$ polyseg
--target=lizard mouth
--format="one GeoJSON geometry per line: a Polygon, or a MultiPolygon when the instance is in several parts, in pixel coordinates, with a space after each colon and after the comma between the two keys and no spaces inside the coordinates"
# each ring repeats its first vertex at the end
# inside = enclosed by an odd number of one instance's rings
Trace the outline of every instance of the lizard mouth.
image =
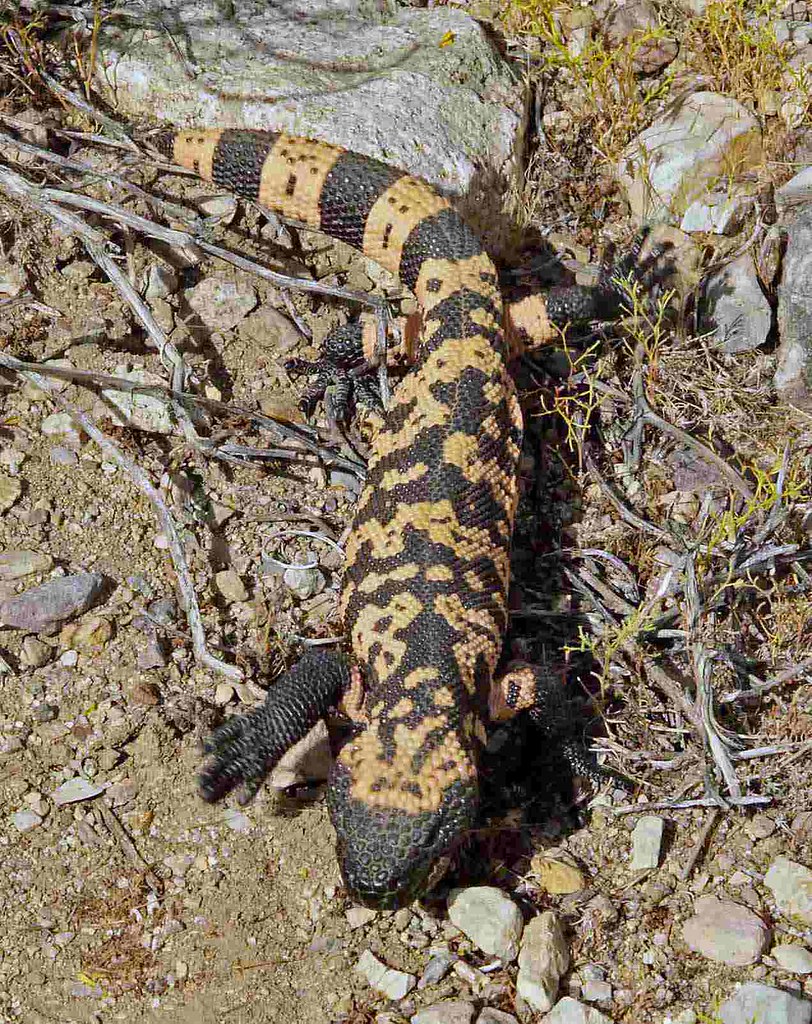
{"type": "Polygon", "coordinates": [[[421,897],[438,883],[448,868],[451,852],[463,835],[474,825],[477,808],[477,788],[475,782],[457,782],[449,788],[437,810],[412,813],[396,809],[373,807],[349,796],[349,780],[345,772],[334,769],[328,789],[328,805],[337,836],[337,852],[343,880],[350,896],[362,904],[381,909],[394,909],[408,904],[421,897]]]}

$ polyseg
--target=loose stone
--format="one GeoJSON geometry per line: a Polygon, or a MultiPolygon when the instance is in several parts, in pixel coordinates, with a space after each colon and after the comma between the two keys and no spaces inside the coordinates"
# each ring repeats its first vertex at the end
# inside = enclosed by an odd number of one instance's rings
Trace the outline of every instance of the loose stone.
{"type": "Polygon", "coordinates": [[[517,1018],[511,1014],[491,1007],[485,1007],[482,1011],[477,1019],[476,1024],[518,1024],[517,1018]]]}
{"type": "Polygon", "coordinates": [[[325,581],[323,574],[316,568],[300,568],[295,567],[286,569],[283,575],[283,580],[286,586],[301,599],[304,600],[315,595],[323,588],[325,581]]]}
{"type": "Polygon", "coordinates": [[[452,890],[448,902],[449,918],[479,949],[488,954],[498,957],[506,963],[513,961],[517,956],[523,928],[523,918],[520,910],[500,889],[486,886],[452,890]]]}
{"type": "Polygon", "coordinates": [[[588,980],[583,985],[581,990],[582,998],[588,1002],[601,1002],[611,1000],[612,996],[612,988],[610,984],[603,980],[588,980]]]}
{"type": "Polygon", "coordinates": [[[213,274],[206,278],[194,287],[185,291],[185,297],[190,306],[197,314],[206,326],[221,332],[231,330],[253,310],[257,303],[257,293],[251,285],[241,281],[235,281],[223,275],[213,274]]]}
{"type": "Polygon", "coordinates": [[[27,667],[35,668],[42,667],[50,661],[53,655],[53,649],[49,646],[41,641],[31,636],[29,636],[24,639],[21,650],[21,664],[27,667]]]}
{"type": "Polygon", "coordinates": [[[60,785],[52,794],[52,799],[57,806],[83,801],[97,796],[104,791],[105,786],[93,783],[81,777],[77,776],[60,785]]]}
{"type": "Polygon", "coordinates": [[[568,947],[560,921],[555,913],[546,911],[530,921],[524,931],[519,958],[519,970],[517,980],[517,994],[535,1010],[543,1012],[550,1010],[555,1001],[561,977],[569,967],[570,957],[568,947]]]}
{"type": "Polygon", "coordinates": [[[431,958],[426,966],[422,975],[418,982],[418,989],[422,989],[438,982],[447,974],[449,969],[458,959],[457,955],[447,950],[436,952],[431,958]]]}
{"type": "Polygon", "coordinates": [[[789,918],[797,920],[808,926],[812,924],[812,871],[804,865],[784,857],[778,857],[773,862],[765,876],[764,881],[773,894],[776,904],[782,913],[789,918]]]}
{"type": "Polygon", "coordinates": [[[807,974],[812,973],[812,952],[804,946],[793,944],[778,944],[771,950],[771,954],[781,967],[788,971],[800,974],[807,974]]]}
{"type": "Polygon", "coordinates": [[[0,602],[0,623],[7,627],[37,632],[52,628],[88,609],[100,597],[105,578],[98,574],[77,574],[49,581],[12,598],[0,602]]]}
{"type": "Polygon", "coordinates": [[[645,815],[638,820],[632,832],[632,847],[631,870],[649,870],[658,868],[665,822],[662,817],[651,815],[645,815]]]}
{"type": "Polygon", "coordinates": [[[766,948],[770,938],[770,931],[759,916],[748,908],[730,901],[720,900],[715,897],[704,897],[697,900],[694,907],[695,913],[683,926],[683,938],[690,949],[714,961],[739,966],[756,963],[766,948]]]}
{"type": "Polygon", "coordinates": [[[20,497],[22,490],[22,486],[19,479],[0,474],[0,511],[4,512],[11,508],[20,497]]]}
{"type": "Polygon", "coordinates": [[[760,1024],[809,1024],[812,1019],[812,1004],[793,995],[788,992],[755,982],[747,982],[740,987],[736,993],[723,1003],[719,1010],[719,1017],[723,1024],[743,1024],[753,1022],[760,1024]]]}
{"type": "Polygon", "coordinates": [[[611,1019],[593,1007],[587,1006],[570,997],[565,997],[558,1002],[550,1013],[543,1018],[543,1024],[612,1024],[611,1019]]]}
{"type": "Polygon", "coordinates": [[[23,808],[14,812],[11,817],[12,823],[19,832],[26,832],[38,826],[42,823],[43,818],[31,809],[23,808]]]}
{"type": "Polygon", "coordinates": [[[448,1000],[426,1008],[415,1014],[410,1019],[410,1024],[471,1024],[476,1010],[472,1004],[463,1000],[448,1000]]]}
{"type": "Polygon", "coordinates": [[[569,894],[580,891],[586,887],[586,878],[578,866],[565,860],[540,856],[532,858],[531,869],[538,876],[540,886],[549,894],[569,894]]]}
{"type": "Polygon", "coordinates": [[[391,968],[381,961],[369,950],[365,950],[361,955],[356,965],[356,971],[367,979],[370,986],[394,1001],[404,998],[415,986],[417,980],[415,976],[391,968]]]}
{"type": "Polygon", "coordinates": [[[248,592],[239,575],[233,570],[229,569],[217,573],[215,577],[215,584],[218,590],[228,604],[244,602],[248,599],[248,592]]]}
{"type": "Polygon", "coordinates": [[[353,930],[360,928],[372,922],[377,916],[377,911],[370,908],[360,907],[352,907],[346,911],[345,915],[350,928],[353,930]]]}

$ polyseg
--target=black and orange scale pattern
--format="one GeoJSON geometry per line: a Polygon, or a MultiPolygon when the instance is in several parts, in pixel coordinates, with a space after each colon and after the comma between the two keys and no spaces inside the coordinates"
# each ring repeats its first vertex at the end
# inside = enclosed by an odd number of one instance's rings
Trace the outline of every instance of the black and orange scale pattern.
{"type": "MultiPolygon", "coordinates": [[[[161,137],[161,148],[171,159],[222,187],[350,244],[396,275],[413,291],[422,309],[423,331],[414,365],[396,390],[384,424],[372,442],[368,473],[348,545],[340,608],[352,656],[310,653],[271,689],[265,706],[222,725],[206,747],[214,756],[201,775],[201,795],[213,801],[241,782],[250,796],[273,764],[350,686],[353,666],[363,688],[361,728],[339,753],[327,790],[344,881],[352,895],[363,902],[392,907],[419,895],[459,835],[474,824],[478,801],[477,758],[493,693],[494,674],[506,631],[510,546],[517,500],[517,470],[522,438],[522,415],[507,364],[502,301],[495,267],[476,236],[445,199],[423,181],[377,161],[324,143],[268,132],[240,130],[185,130],[161,137]]],[[[502,710],[533,703],[534,674],[521,668],[503,691],[502,710]]],[[[558,320],[573,313],[562,292],[558,320]]],[[[583,290],[575,291],[572,302],[583,305],[583,290]]]]}

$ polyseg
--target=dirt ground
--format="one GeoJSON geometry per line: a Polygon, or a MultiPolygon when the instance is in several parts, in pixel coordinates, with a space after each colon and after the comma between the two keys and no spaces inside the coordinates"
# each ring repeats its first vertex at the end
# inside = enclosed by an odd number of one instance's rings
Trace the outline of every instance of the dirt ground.
{"type": "MultiPolygon", "coordinates": [[[[743,792],[766,798],[755,810],[666,810],[666,841],[660,869],[639,874],[629,868],[630,833],[637,816],[612,813],[627,803],[702,797],[708,765],[684,721],[630,655],[623,674],[610,667],[624,640],[618,634],[601,676],[601,650],[587,645],[577,627],[592,612],[549,560],[561,547],[611,551],[634,562],[642,591],[656,578],[656,547],[640,538],[586,472],[578,446],[568,451],[566,426],[543,414],[541,396],[558,394],[561,354],[550,354],[518,372],[529,416],[514,581],[514,651],[533,654],[567,640],[591,705],[584,721],[617,768],[636,782],[634,796],[608,787],[589,808],[535,766],[536,748],[512,765],[509,783],[495,769],[482,832],[469,841],[440,895],[407,912],[380,913],[360,926],[347,916],[322,791],[303,784],[282,795],[266,787],[249,807],[204,805],[195,791],[203,737],[231,706],[251,702],[301,648],[300,639],[334,636],[341,558],[329,542],[290,534],[305,530],[341,543],[358,491],[352,475],[296,459],[246,467],[218,461],[183,437],[118,426],[97,390],[59,383],[60,395],[95,417],[105,431],[159,485],[180,529],[210,644],[246,670],[248,683],[235,685],[195,663],[165,538],[152,507],[127,476],[66,421],[43,392],[8,372],[1,384],[0,551],[33,550],[51,558],[50,569],[0,584],[3,599],[61,573],[100,572],[108,589],[89,612],[48,636],[1,629],[0,724],[0,933],[0,1021],[30,1024],[128,1021],[398,1024],[422,1007],[456,996],[514,1012],[515,966],[472,975],[454,971],[391,1005],[353,969],[367,948],[391,966],[421,977],[432,949],[443,945],[476,969],[489,963],[447,920],[442,895],[453,881],[499,884],[524,907],[560,910],[574,961],[561,993],[591,965],[600,965],[614,993],[603,1009],[615,1022],[662,1024],[689,1009],[710,1014],[739,981],[755,979],[812,993],[812,986],[768,960],[742,969],[713,963],[687,950],[680,930],[697,894],[727,896],[758,911],[780,938],[812,938],[777,914],[762,876],[777,855],[809,863],[812,805],[808,760],[812,713],[803,677],[732,710],[724,724],[775,754],[736,764],[743,792]],[[565,897],[543,892],[531,865],[537,852],[569,854],[582,868],[586,887],[565,897]],[[104,795],[58,806],[51,795],[75,776],[104,787],[104,795]],[[280,563],[314,562],[319,570],[309,597],[286,583],[280,563]],[[20,810],[40,818],[35,827],[18,828],[20,810]]],[[[155,266],[171,271],[166,292],[148,299],[154,314],[212,398],[298,421],[298,389],[283,367],[290,355],[312,357],[328,329],[348,317],[349,307],[297,293],[292,301],[314,338],[299,335],[276,288],[211,258],[185,265],[180,252],[108,226],[120,266],[142,294],[155,266]],[[231,284],[240,310],[229,330],[210,325],[231,284]],[[201,310],[194,289],[206,280],[220,282],[219,297],[201,310]]],[[[27,206],[0,199],[0,287],[12,301],[0,307],[0,345],[8,355],[110,374],[142,369],[165,383],[167,373],[115,287],[104,278],[81,246],[27,206]]],[[[698,421],[718,397],[719,382],[746,400],[752,436],[734,433],[741,464],[759,455],[780,424],[803,466],[812,446],[802,424],[789,427],[770,390],[774,352],[724,357],[675,335],[662,342],[654,370],[698,421]]],[[[324,282],[395,296],[393,284],[344,247],[295,230],[293,249],[279,248],[260,214],[238,208],[210,231],[220,243],[285,270],[306,267],[324,282]]],[[[809,648],[810,605],[802,587],[780,598],[770,578],[758,600],[724,626],[765,674],[782,668],[809,648]]],[[[684,451],[661,438],[650,451],[641,510],[690,524],[714,475],[685,484],[684,451]]],[[[198,209],[214,190],[146,167],[128,173],[151,192],[198,209]]],[[[46,129],[63,124],[64,112],[14,108],[13,115],[41,145],[46,129]]],[[[228,429],[239,444],[272,445],[248,423],[215,418],[206,434],[228,429]]],[[[615,393],[628,385],[631,363],[623,351],[599,371],[615,393]]],[[[601,405],[602,440],[611,462],[618,411],[610,394],[601,405]]],[[[76,152],[104,171],[118,167],[114,154],[88,145],[76,152]]],[[[807,495],[798,495],[789,529],[803,537],[807,495]]],[[[719,448],[732,440],[721,409],[719,448]]],[[[16,170],[39,177],[25,157],[16,170]]],[[[322,409],[315,419],[330,437],[322,409]]]]}

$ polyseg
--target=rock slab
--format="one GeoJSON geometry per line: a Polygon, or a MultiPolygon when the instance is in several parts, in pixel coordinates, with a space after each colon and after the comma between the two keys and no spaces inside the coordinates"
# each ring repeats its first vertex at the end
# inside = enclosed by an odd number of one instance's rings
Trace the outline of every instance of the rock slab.
{"type": "Polygon", "coordinates": [[[306,0],[306,16],[291,4],[268,4],[259,0],[233,0],[226,15],[221,0],[180,0],[172,4],[172,35],[161,26],[167,9],[159,0],[145,0],[142,17],[121,24],[105,23],[98,39],[97,86],[127,116],[148,117],[172,124],[267,129],[322,139],[400,167],[457,194],[465,194],[483,166],[496,170],[512,159],[521,128],[522,99],[509,70],[478,23],[462,11],[441,7],[425,10],[384,2],[372,4],[357,0],[306,0]],[[182,38],[184,60],[178,59],[177,38],[182,38]]]}

